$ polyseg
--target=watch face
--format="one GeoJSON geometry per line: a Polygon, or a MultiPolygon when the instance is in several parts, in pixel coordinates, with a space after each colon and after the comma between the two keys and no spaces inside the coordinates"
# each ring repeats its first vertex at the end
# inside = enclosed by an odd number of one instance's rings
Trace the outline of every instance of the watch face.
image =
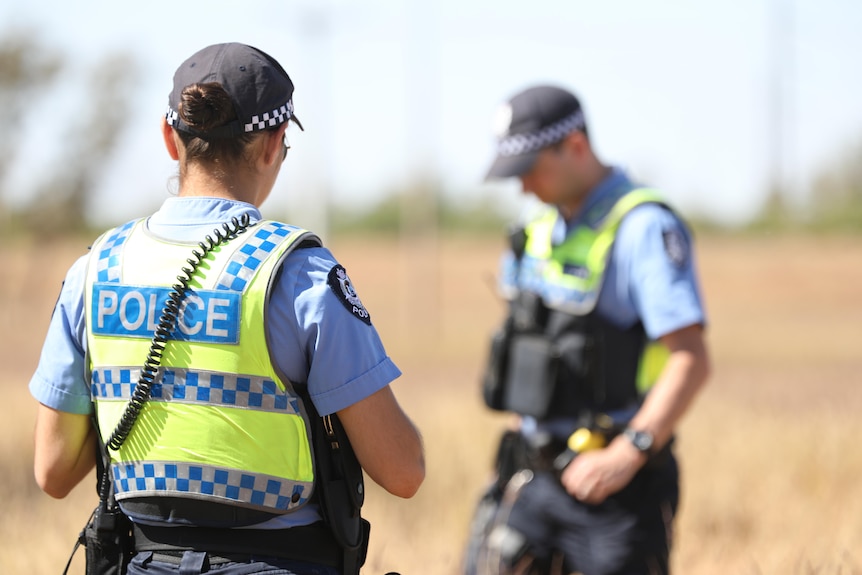
{"type": "Polygon", "coordinates": [[[626,435],[635,447],[640,451],[645,452],[649,451],[653,443],[653,438],[650,433],[642,431],[626,430],[626,435]]]}

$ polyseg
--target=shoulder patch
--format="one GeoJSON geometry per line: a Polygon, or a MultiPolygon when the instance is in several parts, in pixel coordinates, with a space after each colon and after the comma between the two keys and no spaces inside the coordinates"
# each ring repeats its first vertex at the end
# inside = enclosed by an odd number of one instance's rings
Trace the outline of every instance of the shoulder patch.
{"type": "Polygon", "coordinates": [[[680,268],[684,267],[687,262],[689,257],[688,250],[688,245],[686,240],[678,229],[665,229],[662,233],[665,251],[671,261],[676,267],[680,268]]]}
{"type": "Polygon", "coordinates": [[[342,302],[346,309],[365,323],[371,325],[370,315],[361,302],[350,280],[344,267],[340,265],[336,265],[329,272],[327,281],[329,286],[338,300],[342,302]]]}

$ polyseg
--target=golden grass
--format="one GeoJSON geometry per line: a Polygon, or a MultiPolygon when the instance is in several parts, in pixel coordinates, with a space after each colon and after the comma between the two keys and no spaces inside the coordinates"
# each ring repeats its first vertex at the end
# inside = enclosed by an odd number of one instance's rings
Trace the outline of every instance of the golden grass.
{"type": "MultiPolygon", "coordinates": [[[[684,477],[673,562],[678,575],[835,574],[862,573],[862,417],[862,242],[852,238],[734,238],[700,237],[698,251],[710,321],[708,336],[716,370],[709,385],[681,426],[678,447],[684,477]]],[[[496,440],[506,418],[483,408],[477,389],[488,337],[503,310],[490,287],[501,241],[449,237],[396,244],[382,240],[342,239],[332,243],[395,360],[405,373],[393,386],[404,407],[421,428],[427,449],[428,477],[418,495],[409,501],[391,498],[369,483],[365,514],[372,522],[372,542],[364,574],[398,571],[407,575],[456,575],[474,504],[487,480],[496,440]]],[[[40,248],[28,242],[0,248],[0,313],[4,340],[0,350],[0,383],[8,401],[0,426],[0,488],[4,511],[0,526],[0,573],[60,573],[77,534],[97,500],[91,480],[77,488],[65,501],[54,501],[40,492],[32,480],[32,430],[35,407],[26,387],[36,363],[50,312],[65,270],[86,245],[78,240],[40,248]]],[[[83,573],[83,554],[79,552],[73,573],[83,573]]]]}

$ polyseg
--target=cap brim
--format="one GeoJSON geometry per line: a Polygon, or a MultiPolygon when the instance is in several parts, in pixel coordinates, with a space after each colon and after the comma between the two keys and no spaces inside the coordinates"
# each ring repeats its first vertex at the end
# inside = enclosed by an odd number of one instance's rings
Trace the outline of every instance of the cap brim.
{"type": "Polygon", "coordinates": [[[538,157],[539,151],[513,156],[502,156],[498,155],[485,176],[485,180],[501,179],[519,176],[530,170],[538,157]]]}
{"type": "Polygon", "coordinates": [[[294,122],[303,132],[304,128],[302,124],[296,116],[295,114],[290,117],[290,120],[294,122]]]}

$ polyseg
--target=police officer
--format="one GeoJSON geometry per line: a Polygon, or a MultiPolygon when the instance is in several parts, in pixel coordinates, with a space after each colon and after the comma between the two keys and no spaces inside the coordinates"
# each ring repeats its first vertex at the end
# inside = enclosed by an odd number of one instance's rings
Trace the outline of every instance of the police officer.
{"type": "Polygon", "coordinates": [[[519,178],[524,190],[540,199],[544,207],[513,233],[511,249],[502,258],[500,290],[509,302],[509,317],[495,338],[484,384],[485,399],[492,408],[517,413],[528,469],[527,482],[520,473],[516,500],[498,522],[493,538],[501,572],[577,572],[586,575],[642,575],[668,572],[673,518],[678,504],[678,472],[671,446],[676,426],[707,379],[710,364],[703,334],[705,322],[690,233],[681,219],[656,191],[636,185],[622,169],[602,163],[593,150],[581,104],[570,91],[551,85],[537,85],[517,93],[499,108],[497,153],[486,178],[519,178]],[[572,441],[586,433],[589,437],[582,445],[572,441]]]}
{"type": "Polygon", "coordinates": [[[343,426],[358,462],[368,477],[396,496],[413,497],[424,478],[424,452],[419,432],[399,405],[389,385],[401,373],[388,355],[344,268],[313,234],[284,223],[263,219],[258,208],[268,197],[288,153],[286,132],[291,124],[303,128],[293,111],[293,83],[279,62],[260,50],[237,42],[209,46],[195,53],[176,70],[162,132],[168,155],[179,164],[179,194],[166,200],[157,212],[104,233],[67,273],[30,388],[39,405],[35,434],[35,476],[42,490],[61,499],[94,469],[98,443],[126,433],[118,448],[109,448],[112,487],[121,508],[133,521],[136,549],[128,573],[256,573],[335,574],[359,569],[344,564],[321,504],[321,455],[312,448],[316,420],[324,418],[343,426]],[[125,431],[121,422],[134,392],[149,383],[150,390],[125,431]]]}

